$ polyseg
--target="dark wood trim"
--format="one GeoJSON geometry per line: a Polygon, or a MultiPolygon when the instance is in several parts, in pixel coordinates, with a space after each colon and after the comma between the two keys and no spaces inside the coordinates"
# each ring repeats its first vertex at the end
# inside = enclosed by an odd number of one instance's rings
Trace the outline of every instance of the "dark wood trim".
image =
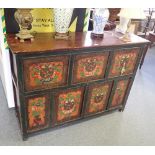
{"type": "MultiPolygon", "coordinates": [[[[69,51],[67,52],[72,54],[72,49],[77,50],[83,49],[88,50],[90,49],[88,48],[96,48],[103,47],[101,48],[112,47],[110,46],[116,47],[124,45],[128,46],[133,45],[138,45],[148,43],[149,41],[143,38],[141,38],[133,34],[131,36],[131,42],[125,42],[116,37],[111,34],[112,32],[105,31],[104,38],[103,40],[94,40],[89,36],[91,36],[91,32],[89,31],[87,32],[80,32],[70,33],[71,39],[69,40],[55,40],[53,36],[56,34],[54,33],[41,33],[36,34],[34,42],[26,41],[25,42],[21,44],[19,41],[20,40],[15,40],[15,35],[13,34],[7,34],[7,41],[10,48],[14,54],[22,54],[37,53],[49,52],[53,53],[53,51],[57,51],[57,53],[62,53],[60,52],[68,50],[69,51]],[[41,46],[43,48],[38,48],[41,46]]],[[[121,36],[120,33],[114,32],[117,33],[113,35],[121,36]]]]}

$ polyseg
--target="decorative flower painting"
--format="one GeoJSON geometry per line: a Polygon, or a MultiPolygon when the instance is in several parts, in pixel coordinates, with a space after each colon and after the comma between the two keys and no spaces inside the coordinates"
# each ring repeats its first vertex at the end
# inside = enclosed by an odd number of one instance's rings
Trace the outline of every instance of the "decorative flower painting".
{"type": "Polygon", "coordinates": [[[109,92],[111,87],[112,86],[108,83],[104,84],[102,84],[98,85],[93,88],[91,88],[91,89],[88,96],[89,97],[88,102],[88,113],[92,113],[101,111],[105,110],[107,104],[107,100],[109,96],[109,92]]]}
{"type": "Polygon", "coordinates": [[[28,103],[27,107],[28,111],[28,130],[35,130],[45,127],[47,124],[48,114],[47,109],[48,105],[46,104],[48,104],[46,100],[46,99],[45,95],[44,97],[39,97],[28,99],[28,103]]]}
{"type": "Polygon", "coordinates": [[[42,63],[34,64],[29,67],[30,75],[30,81],[32,86],[40,85],[50,83],[48,84],[53,83],[58,83],[62,80],[63,68],[63,62],[50,62],[48,63],[42,63]]]}
{"type": "Polygon", "coordinates": [[[60,57],[42,58],[33,60],[29,59],[24,61],[25,79],[25,84],[26,90],[46,89],[53,88],[59,86],[65,85],[67,84],[68,62],[68,57],[66,56],[58,56],[60,57]]]}
{"type": "Polygon", "coordinates": [[[87,54],[86,54],[82,56],[76,56],[76,60],[74,66],[74,73],[73,77],[74,76],[73,80],[75,83],[88,81],[91,80],[104,78],[105,69],[106,67],[108,54],[107,53],[101,54],[92,54],[91,56],[87,54]]]}
{"type": "Polygon", "coordinates": [[[111,68],[110,67],[109,77],[113,77],[117,76],[130,74],[133,73],[135,65],[136,61],[137,63],[137,58],[139,53],[139,49],[137,48],[138,49],[133,49],[128,52],[122,52],[124,51],[117,52],[114,54],[113,61],[111,68]]]}
{"type": "Polygon", "coordinates": [[[72,90],[65,92],[60,93],[57,97],[56,101],[58,102],[57,105],[57,121],[59,122],[65,120],[70,120],[70,119],[78,117],[80,115],[80,111],[83,98],[83,91],[82,89],[78,89],[76,90],[72,90]]]}
{"type": "Polygon", "coordinates": [[[124,100],[125,95],[129,82],[129,80],[122,80],[118,82],[115,90],[114,95],[112,99],[111,107],[114,107],[122,104],[123,98],[124,100]]]}

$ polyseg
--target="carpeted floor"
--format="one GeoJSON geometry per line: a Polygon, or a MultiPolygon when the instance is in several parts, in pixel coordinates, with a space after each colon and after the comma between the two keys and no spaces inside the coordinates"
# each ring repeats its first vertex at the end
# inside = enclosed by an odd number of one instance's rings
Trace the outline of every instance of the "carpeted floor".
{"type": "Polygon", "coordinates": [[[29,138],[27,141],[22,141],[19,128],[17,122],[17,120],[15,116],[14,109],[8,109],[6,100],[2,86],[1,81],[0,82],[0,145],[103,145],[155,145],[155,47],[148,51],[144,64],[141,70],[138,70],[134,84],[131,90],[130,96],[129,96],[126,108],[123,113],[117,111],[111,114],[100,117],[74,125],[49,132],[29,138]]]}

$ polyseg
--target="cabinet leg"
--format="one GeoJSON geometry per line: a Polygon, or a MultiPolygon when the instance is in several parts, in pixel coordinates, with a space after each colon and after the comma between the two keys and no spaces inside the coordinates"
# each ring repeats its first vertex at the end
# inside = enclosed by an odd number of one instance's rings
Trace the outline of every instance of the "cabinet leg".
{"type": "Polygon", "coordinates": [[[123,112],[124,109],[123,108],[119,108],[118,110],[119,112],[123,112]]]}
{"type": "Polygon", "coordinates": [[[28,138],[28,136],[23,134],[22,137],[23,141],[26,141],[28,138]]]}

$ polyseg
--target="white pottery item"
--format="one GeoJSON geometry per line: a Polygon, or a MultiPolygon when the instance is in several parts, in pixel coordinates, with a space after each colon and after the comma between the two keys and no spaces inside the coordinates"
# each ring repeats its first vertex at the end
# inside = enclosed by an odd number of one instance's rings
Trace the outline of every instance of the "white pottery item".
{"type": "Polygon", "coordinates": [[[69,28],[69,26],[73,12],[74,9],[72,8],[54,8],[54,17],[55,31],[58,33],[67,33],[69,28]]]}
{"type": "Polygon", "coordinates": [[[126,30],[127,32],[127,27],[130,19],[123,17],[120,16],[120,22],[118,26],[116,28],[116,32],[120,32],[124,34],[125,34],[126,30]]]}
{"type": "Polygon", "coordinates": [[[109,10],[106,8],[95,8],[93,11],[93,17],[92,15],[93,19],[93,29],[92,33],[98,35],[100,35],[104,33],[104,28],[108,20],[109,16],[109,10]]]}

